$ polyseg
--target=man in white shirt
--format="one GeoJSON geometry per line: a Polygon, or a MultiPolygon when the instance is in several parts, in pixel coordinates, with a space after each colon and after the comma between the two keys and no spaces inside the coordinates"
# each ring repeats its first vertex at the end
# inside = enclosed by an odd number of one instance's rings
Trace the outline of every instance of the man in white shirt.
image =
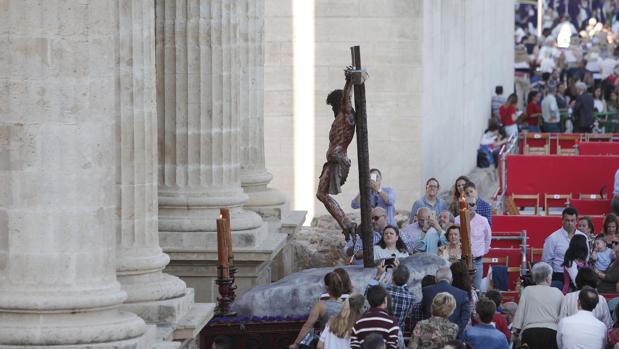
{"type": "Polygon", "coordinates": [[[559,322],[557,333],[557,344],[560,349],[603,349],[606,347],[607,327],[593,315],[592,311],[597,306],[598,300],[598,294],[596,290],[590,287],[584,287],[579,294],[578,305],[579,311],[574,315],[561,319],[559,322]]]}
{"type": "MultiPolygon", "coordinates": [[[[578,300],[580,291],[575,291],[567,294],[564,296],[561,307],[560,318],[563,318],[571,316],[575,314],[579,311],[578,306],[578,300]]],[[[600,294],[598,298],[598,303],[592,312],[595,317],[603,323],[605,324],[608,329],[612,328],[613,322],[610,313],[608,304],[604,296],[600,294]]],[[[580,268],[576,277],[576,287],[581,290],[587,287],[595,288],[598,282],[598,278],[592,269],[588,268],[580,268]]]]}
{"type": "Polygon", "coordinates": [[[551,286],[556,287],[562,291],[563,286],[563,265],[566,250],[569,246],[569,242],[574,235],[580,234],[586,237],[586,235],[576,229],[578,214],[576,209],[569,207],[562,211],[562,228],[554,232],[545,239],[541,261],[549,264],[553,269],[552,282],[551,286]]]}
{"type": "MultiPolygon", "coordinates": [[[[471,251],[473,258],[473,262],[475,270],[474,285],[477,289],[480,289],[483,270],[483,263],[482,258],[489,252],[492,236],[491,229],[487,219],[479,214],[476,213],[476,198],[471,197],[467,197],[466,201],[468,205],[468,212],[470,220],[470,233],[471,251]]],[[[460,226],[460,216],[455,218],[455,224],[460,226]]]]}
{"type": "Polygon", "coordinates": [[[550,81],[547,86],[547,94],[541,103],[543,124],[542,123],[542,128],[543,132],[560,132],[560,113],[558,105],[555,97],[557,85],[554,81],[550,81]]]}

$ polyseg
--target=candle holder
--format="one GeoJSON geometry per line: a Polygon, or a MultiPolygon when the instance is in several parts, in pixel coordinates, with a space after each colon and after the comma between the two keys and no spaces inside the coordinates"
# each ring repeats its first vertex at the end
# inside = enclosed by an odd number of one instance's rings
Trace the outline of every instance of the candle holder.
{"type": "MultiPolygon", "coordinates": [[[[235,316],[237,313],[229,311],[232,304],[235,298],[235,291],[236,287],[233,277],[223,277],[224,273],[224,267],[218,265],[218,276],[215,282],[218,286],[218,290],[220,295],[217,299],[217,306],[215,310],[215,316],[235,316]]],[[[232,269],[235,269],[235,273],[237,268],[233,267],[229,269],[229,273],[232,273],[232,269]]]]}

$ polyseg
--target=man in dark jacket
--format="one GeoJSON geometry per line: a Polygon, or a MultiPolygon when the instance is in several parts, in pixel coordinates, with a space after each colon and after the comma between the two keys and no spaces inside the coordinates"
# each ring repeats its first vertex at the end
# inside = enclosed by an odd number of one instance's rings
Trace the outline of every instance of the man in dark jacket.
{"type": "Polygon", "coordinates": [[[424,316],[426,319],[430,317],[431,313],[431,305],[434,297],[441,292],[447,292],[455,298],[456,302],[456,308],[453,313],[449,318],[450,321],[458,325],[458,339],[463,339],[464,330],[471,316],[471,311],[468,294],[464,290],[451,286],[452,278],[452,274],[449,267],[443,267],[438,270],[436,274],[436,284],[422,288],[422,301],[424,316]]]}
{"type": "Polygon", "coordinates": [[[594,122],[593,109],[593,97],[591,93],[587,92],[587,88],[586,84],[582,82],[578,82],[576,86],[578,97],[574,100],[573,113],[575,121],[574,126],[574,131],[577,132],[590,133],[594,122]]]}

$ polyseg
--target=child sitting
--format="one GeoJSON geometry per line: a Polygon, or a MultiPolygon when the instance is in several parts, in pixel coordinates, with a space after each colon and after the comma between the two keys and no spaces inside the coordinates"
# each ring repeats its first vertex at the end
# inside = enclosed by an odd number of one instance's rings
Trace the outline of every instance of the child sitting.
{"type": "Polygon", "coordinates": [[[607,270],[610,264],[615,257],[612,249],[608,248],[604,239],[601,235],[600,237],[596,238],[594,244],[595,242],[594,250],[591,255],[591,259],[594,263],[594,267],[599,271],[603,272],[607,270]]]}

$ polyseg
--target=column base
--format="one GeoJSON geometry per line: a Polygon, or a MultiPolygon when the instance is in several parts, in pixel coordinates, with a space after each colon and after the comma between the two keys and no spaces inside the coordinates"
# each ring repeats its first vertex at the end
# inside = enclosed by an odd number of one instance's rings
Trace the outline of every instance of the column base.
{"type": "MultiPolygon", "coordinates": [[[[138,337],[121,341],[102,343],[93,343],[73,345],[42,345],[28,346],[27,349],[82,349],[86,348],[91,349],[149,349],[158,348],[158,344],[156,335],[157,331],[156,326],[150,324],[147,328],[144,334],[138,337]]],[[[24,345],[0,345],[1,348],[6,349],[24,349],[24,345]]]]}
{"type": "Polygon", "coordinates": [[[60,346],[68,348],[74,346],[83,348],[84,346],[100,348],[127,348],[131,347],[135,348],[138,343],[144,343],[148,336],[144,338],[148,328],[142,319],[131,313],[111,309],[98,311],[67,313],[12,313],[4,312],[0,313],[0,348],[21,348],[25,346],[32,347],[49,347],[60,346]]]}
{"type": "Polygon", "coordinates": [[[176,297],[167,299],[159,300],[135,302],[130,302],[124,303],[121,307],[122,310],[134,313],[140,317],[146,322],[152,324],[173,324],[179,321],[191,308],[194,303],[194,293],[193,289],[185,288],[185,283],[177,277],[166,274],[162,274],[169,278],[173,278],[183,285],[183,293],[176,297]]]}

